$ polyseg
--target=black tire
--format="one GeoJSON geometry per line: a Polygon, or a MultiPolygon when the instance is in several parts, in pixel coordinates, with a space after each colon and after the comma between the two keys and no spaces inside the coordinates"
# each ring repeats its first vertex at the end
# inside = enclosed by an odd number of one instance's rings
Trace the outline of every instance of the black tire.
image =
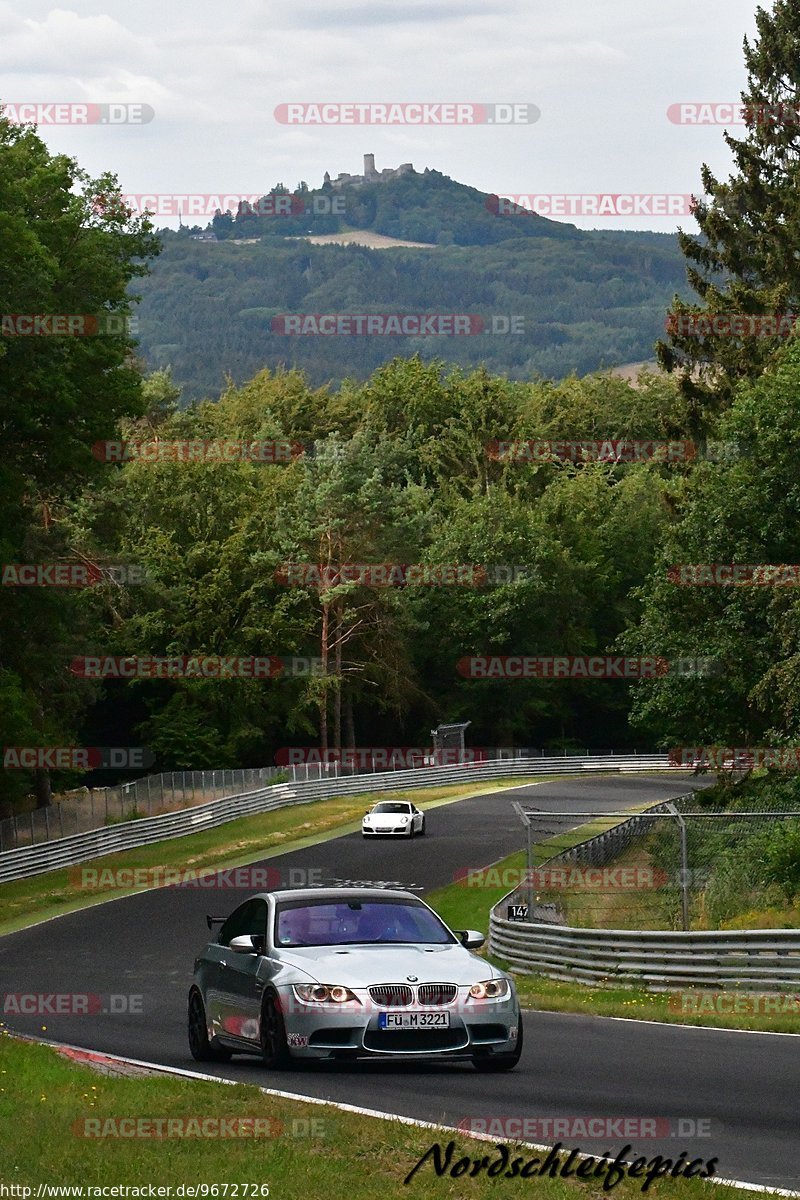
{"type": "Polygon", "coordinates": [[[262,1056],[265,1066],[271,1070],[287,1070],[293,1065],[288,1047],[285,1025],[281,1011],[279,997],[273,992],[269,992],[265,995],[262,1005],[260,1025],[260,1039],[262,1056]]]}
{"type": "Polygon", "coordinates": [[[413,839],[415,835],[414,824],[413,823],[413,818],[409,826],[409,835],[408,833],[409,840],[413,839]]]}
{"type": "Polygon", "coordinates": [[[475,1057],[472,1061],[476,1070],[482,1073],[495,1073],[513,1070],[518,1065],[522,1053],[524,1036],[522,1019],[520,1014],[516,1049],[511,1054],[491,1055],[484,1057],[475,1057]]]}
{"type": "Polygon", "coordinates": [[[419,832],[419,836],[424,836],[426,831],[425,828],[425,819],[423,818],[419,832]]]}
{"type": "Polygon", "coordinates": [[[205,1062],[219,1062],[228,1061],[231,1057],[231,1051],[215,1045],[208,1038],[205,1010],[200,992],[196,989],[192,989],[189,996],[188,1007],[188,1036],[190,1052],[196,1061],[205,1062]]]}

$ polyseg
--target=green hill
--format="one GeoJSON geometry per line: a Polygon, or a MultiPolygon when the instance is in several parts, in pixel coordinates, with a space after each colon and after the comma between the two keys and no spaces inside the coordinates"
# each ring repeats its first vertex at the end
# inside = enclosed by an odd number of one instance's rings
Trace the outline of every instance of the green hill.
{"type": "Polygon", "coordinates": [[[653,341],[661,334],[673,294],[684,288],[684,262],[674,235],[610,231],[585,231],[523,211],[511,216],[496,216],[496,200],[431,170],[364,187],[301,193],[306,210],[294,216],[268,216],[245,210],[216,217],[211,226],[219,241],[193,241],[188,230],[163,232],[164,250],[150,278],[140,284],[140,347],[149,367],[171,365],[187,399],[218,393],[228,375],[240,383],[265,366],[296,366],[306,371],[312,384],[366,377],[385,360],[416,353],[470,367],[484,362],[492,372],[520,379],[540,375],[556,377],[651,358],[653,341]],[[295,314],[421,313],[465,314],[471,317],[469,336],[390,336],[359,334],[286,334],[280,317],[295,314]],[[360,246],[314,245],[296,238],[357,229],[435,245],[434,249],[371,250],[360,246]],[[314,213],[325,205],[338,211],[314,213]]]}

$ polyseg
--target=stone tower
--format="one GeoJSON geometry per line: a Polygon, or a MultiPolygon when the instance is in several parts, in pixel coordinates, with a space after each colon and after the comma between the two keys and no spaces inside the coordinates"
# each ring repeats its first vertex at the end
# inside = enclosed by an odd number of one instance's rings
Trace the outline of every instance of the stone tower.
{"type": "Polygon", "coordinates": [[[375,158],[374,154],[364,154],[364,177],[368,180],[374,178],[377,174],[375,166],[375,158]]]}

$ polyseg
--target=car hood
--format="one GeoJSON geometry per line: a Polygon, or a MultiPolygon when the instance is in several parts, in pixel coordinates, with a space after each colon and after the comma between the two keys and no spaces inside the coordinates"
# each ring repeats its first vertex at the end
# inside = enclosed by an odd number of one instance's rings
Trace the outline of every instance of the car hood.
{"type": "Polygon", "coordinates": [[[394,825],[399,824],[402,818],[410,819],[412,814],[408,813],[369,813],[364,817],[370,821],[370,823],[394,825]]]}
{"type": "Polygon", "coordinates": [[[318,982],[361,988],[383,983],[406,982],[408,976],[416,976],[415,982],[452,982],[458,984],[467,984],[499,976],[503,974],[458,944],[426,947],[415,945],[383,945],[363,945],[335,948],[327,946],[276,950],[274,956],[288,966],[293,966],[313,977],[318,982]]]}

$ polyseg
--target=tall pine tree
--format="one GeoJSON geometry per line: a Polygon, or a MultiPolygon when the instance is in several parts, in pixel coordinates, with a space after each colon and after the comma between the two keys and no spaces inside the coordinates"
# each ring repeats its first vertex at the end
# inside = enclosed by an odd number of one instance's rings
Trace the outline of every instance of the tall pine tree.
{"type": "Polygon", "coordinates": [[[756,13],[757,36],[754,45],[744,38],[744,57],[748,75],[748,87],[741,94],[747,131],[741,141],[725,131],[724,138],[733,153],[736,171],[721,183],[704,163],[701,174],[705,197],[695,200],[694,216],[700,228],[699,238],[681,231],[678,238],[687,262],[687,276],[702,304],[687,304],[676,297],[667,325],[668,340],[657,343],[657,355],[664,369],[678,373],[681,389],[689,402],[695,431],[702,431],[714,413],[726,407],[738,380],[757,377],[793,328],[792,314],[800,312],[800,6],[796,0],[777,0],[770,13],[759,7],[756,13]],[[742,320],[746,314],[762,320],[742,320]],[[771,323],[776,314],[784,319],[771,323]]]}

